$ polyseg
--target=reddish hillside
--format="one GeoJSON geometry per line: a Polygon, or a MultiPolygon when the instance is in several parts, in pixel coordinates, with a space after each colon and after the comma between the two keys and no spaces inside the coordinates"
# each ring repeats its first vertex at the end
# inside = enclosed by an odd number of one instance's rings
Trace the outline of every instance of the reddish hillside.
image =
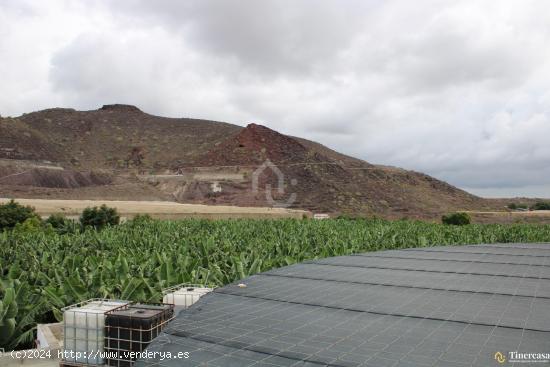
{"type": "Polygon", "coordinates": [[[234,165],[243,166],[255,166],[260,165],[268,159],[275,164],[285,164],[311,162],[328,162],[328,159],[307,148],[295,139],[281,134],[264,126],[250,123],[247,127],[241,130],[234,136],[227,139],[215,147],[206,154],[196,160],[196,164],[206,166],[234,165]]]}
{"type": "Polygon", "coordinates": [[[209,186],[195,183],[181,195],[181,200],[216,204],[253,205],[264,206],[273,204],[270,198],[274,199],[277,205],[285,205],[291,202],[291,207],[309,209],[314,211],[374,214],[395,217],[410,216],[415,217],[436,216],[440,213],[455,208],[473,208],[483,204],[483,200],[427,175],[389,167],[375,166],[363,161],[342,155],[316,143],[283,135],[264,126],[251,124],[244,129],[217,145],[201,157],[197,158],[197,165],[218,168],[229,166],[243,168],[250,168],[251,173],[268,160],[276,167],[268,167],[258,175],[258,187],[262,188],[257,192],[252,191],[254,174],[250,176],[250,182],[241,186],[227,183],[221,183],[222,191],[208,196],[209,186]],[[280,186],[279,177],[284,177],[283,190],[279,190],[280,186]]]}

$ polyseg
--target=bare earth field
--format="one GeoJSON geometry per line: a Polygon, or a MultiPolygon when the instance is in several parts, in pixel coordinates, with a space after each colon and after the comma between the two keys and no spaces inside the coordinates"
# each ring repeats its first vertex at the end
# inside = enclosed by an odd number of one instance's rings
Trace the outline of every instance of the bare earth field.
{"type": "Polygon", "coordinates": [[[466,211],[472,218],[474,223],[498,223],[502,224],[521,223],[535,223],[546,224],[550,223],[550,211],[528,211],[524,212],[500,211],[466,211]]]}
{"type": "MultiPolygon", "coordinates": [[[[311,212],[279,208],[246,207],[224,206],[214,206],[195,204],[183,204],[165,201],[119,201],[97,200],[64,200],[32,199],[15,199],[19,204],[33,206],[39,215],[46,216],[56,213],[60,213],[70,217],[79,215],[86,207],[106,205],[117,209],[122,218],[131,218],[139,214],[148,214],[154,218],[163,219],[200,218],[215,219],[244,218],[266,219],[275,218],[296,218],[300,219],[306,216],[311,216],[311,212]]],[[[11,199],[0,198],[0,205],[7,202],[11,199]]]]}

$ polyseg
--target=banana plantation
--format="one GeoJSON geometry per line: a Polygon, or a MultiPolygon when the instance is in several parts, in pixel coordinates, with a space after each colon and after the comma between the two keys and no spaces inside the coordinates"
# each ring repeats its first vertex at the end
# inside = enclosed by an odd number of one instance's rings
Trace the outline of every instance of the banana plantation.
{"type": "Polygon", "coordinates": [[[98,231],[93,229],[56,231],[51,228],[19,228],[0,232],[0,347],[7,349],[30,347],[36,323],[53,322],[61,319],[61,307],[93,297],[125,299],[136,301],[161,301],[163,288],[181,283],[200,283],[219,286],[238,280],[252,274],[306,260],[361,252],[422,246],[507,242],[550,242],[550,225],[482,225],[450,226],[412,221],[355,220],[336,219],[319,221],[311,220],[234,220],[132,221],[98,231]]]}

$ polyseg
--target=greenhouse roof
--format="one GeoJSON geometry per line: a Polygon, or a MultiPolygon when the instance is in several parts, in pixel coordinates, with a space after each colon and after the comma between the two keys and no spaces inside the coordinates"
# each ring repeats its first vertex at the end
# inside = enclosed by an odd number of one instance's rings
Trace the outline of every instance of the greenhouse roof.
{"type": "Polygon", "coordinates": [[[550,244],[506,244],[423,248],[368,253],[306,262],[255,275],[241,281],[246,287],[233,284],[219,289],[203,298],[189,310],[182,312],[148,348],[150,352],[190,353],[188,359],[155,358],[138,361],[135,367],[164,366],[342,366],[496,366],[495,355],[499,351],[504,359],[509,359],[509,352],[532,353],[550,353],[550,244]]]}

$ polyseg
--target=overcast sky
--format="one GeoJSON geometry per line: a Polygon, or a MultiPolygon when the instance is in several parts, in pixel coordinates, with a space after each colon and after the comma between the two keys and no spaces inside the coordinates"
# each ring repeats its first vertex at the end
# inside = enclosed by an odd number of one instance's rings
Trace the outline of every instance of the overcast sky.
{"type": "Polygon", "coordinates": [[[56,106],[90,110],[111,103],[132,103],[147,112],[164,116],[205,118],[245,125],[250,122],[262,123],[281,132],[315,140],[337,150],[376,163],[394,165],[430,174],[474,193],[489,196],[529,196],[550,197],[550,13],[547,0],[440,1],[436,0],[184,0],[50,1],[0,0],[0,115],[8,116],[56,106]]]}

